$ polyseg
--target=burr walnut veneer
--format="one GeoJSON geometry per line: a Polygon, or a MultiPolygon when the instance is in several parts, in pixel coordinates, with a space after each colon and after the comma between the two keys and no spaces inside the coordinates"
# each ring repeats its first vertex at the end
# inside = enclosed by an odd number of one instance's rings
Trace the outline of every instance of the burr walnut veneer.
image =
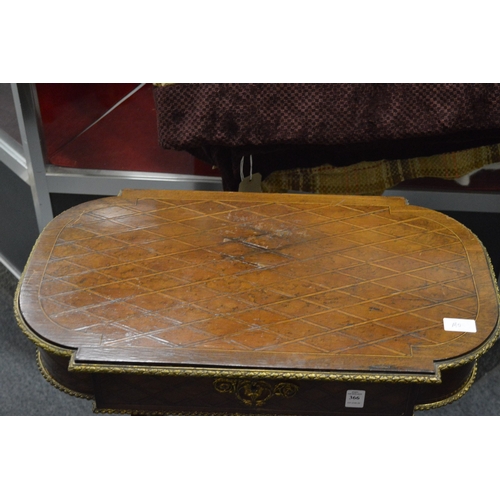
{"type": "Polygon", "coordinates": [[[40,349],[38,360],[43,374],[58,387],[70,393],[95,399],[95,411],[107,412],[185,414],[399,415],[443,404],[461,396],[473,382],[476,359],[496,341],[499,304],[495,280],[484,247],[470,231],[451,218],[431,210],[407,205],[402,198],[213,192],[125,191],[121,196],[92,201],[73,208],[54,219],[40,235],[18,287],[16,310],[21,327],[40,349]]]}

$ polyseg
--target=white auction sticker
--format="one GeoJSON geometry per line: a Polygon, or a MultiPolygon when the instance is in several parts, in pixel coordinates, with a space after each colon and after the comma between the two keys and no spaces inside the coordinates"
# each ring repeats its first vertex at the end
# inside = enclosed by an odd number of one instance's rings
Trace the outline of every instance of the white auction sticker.
{"type": "Polygon", "coordinates": [[[345,407],[362,408],[364,407],[365,391],[363,390],[347,390],[346,396],[345,407]]]}
{"type": "Polygon", "coordinates": [[[477,332],[475,320],[467,319],[447,318],[443,318],[444,330],[448,331],[465,332],[473,333],[477,332]]]}

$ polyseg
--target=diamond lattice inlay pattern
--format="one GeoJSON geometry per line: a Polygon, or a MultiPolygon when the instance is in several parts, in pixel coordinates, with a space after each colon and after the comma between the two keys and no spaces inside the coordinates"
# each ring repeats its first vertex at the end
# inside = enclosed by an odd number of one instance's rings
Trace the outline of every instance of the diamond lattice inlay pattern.
{"type": "Polygon", "coordinates": [[[90,202],[60,215],[46,228],[31,258],[20,296],[23,314],[31,329],[53,343],[105,353],[119,353],[124,361],[145,357],[154,362],[207,364],[227,362],[231,366],[262,366],[291,369],[368,370],[375,366],[396,371],[402,369],[429,370],[434,360],[458,355],[464,344],[469,351],[490,335],[495,325],[498,306],[492,278],[482,246],[470,232],[455,221],[430,210],[406,206],[401,199],[300,195],[264,195],[233,193],[129,192],[119,197],[90,202]],[[482,330],[476,336],[443,330],[443,317],[474,319],[482,330]]]}

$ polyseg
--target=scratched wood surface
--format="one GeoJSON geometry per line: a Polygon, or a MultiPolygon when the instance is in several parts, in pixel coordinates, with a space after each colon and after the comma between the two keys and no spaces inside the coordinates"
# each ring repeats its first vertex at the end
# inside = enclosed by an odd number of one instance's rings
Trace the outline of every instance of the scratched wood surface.
{"type": "Polygon", "coordinates": [[[495,336],[499,307],[494,278],[482,245],[470,231],[456,221],[438,212],[408,205],[400,198],[204,192],[126,191],[120,196],[93,201],[73,208],[54,219],[42,233],[31,256],[20,287],[19,308],[27,327],[46,343],[76,351],[76,361],[91,363],[196,366],[433,374],[438,362],[460,359],[480,349],[495,336]],[[442,318],[475,319],[477,333],[445,331],[442,318]]]}

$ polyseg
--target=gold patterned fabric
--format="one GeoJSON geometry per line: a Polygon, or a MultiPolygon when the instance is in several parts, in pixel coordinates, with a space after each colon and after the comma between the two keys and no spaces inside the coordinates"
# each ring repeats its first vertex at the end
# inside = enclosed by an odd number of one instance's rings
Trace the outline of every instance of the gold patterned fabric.
{"type": "Polygon", "coordinates": [[[489,164],[500,162],[500,143],[456,152],[424,157],[400,160],[386,160],[358,163],[344,167],[336,167],[327,164],[313,168],[300,168],[292,170],[277,170],[270,174],[262,183],[262,191],[267,192],[281,192],[298,191],[322,194],[341,194],[380,195],[386,190],[406,180],[428,177],[432,177],[444,179],[456,179],[489,164]]]}

